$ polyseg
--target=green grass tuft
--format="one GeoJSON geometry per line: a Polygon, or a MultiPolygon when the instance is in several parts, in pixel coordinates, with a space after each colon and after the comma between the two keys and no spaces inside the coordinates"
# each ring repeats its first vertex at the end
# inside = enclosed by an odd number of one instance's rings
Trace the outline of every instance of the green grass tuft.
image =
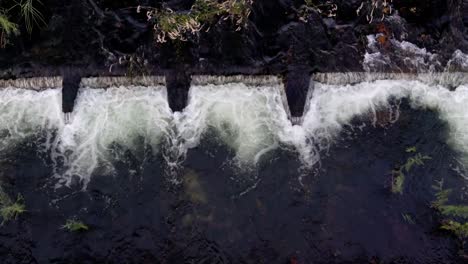
{"type": "Polygon", "coordinates": [[[431,203],[432,207],[439,210],[448,202],[448,198],[452,191],[451,189],[446,189],[448,190],[439,190],[436,194],[436,200],[431,203]]]}
{"type": "Polygon", "coordinates": [[[439,207],[440,212],[445,216],[459,217],[462,218],[468,218],[468,206],[456,205],[443,205],[439,207]]]}
{"type": "Polygon", "coordinates": [[[35,7],[34,3],[42,4],[43,3],[39,0],[18,0],[16,3],[15,7],[19,7],[21,15],[24,19],[26,28],[29,34],[31,34],[34,27],[35,26],[41,27],[42,26],[46,25],[45,19],[44,18],[41,12],[35,7]]]}
{"type": "Polygon", "coordinates": [[[406,172],[409,172],[412,168],[414,165],[420,166],[424,165],[425,161],[426,160],[430,160],[431,158],[431,157],[423,155],[419,153],[418,152],[415,156],[408,158],[404,166],[403,167],[405,168],[406,172]]]}
{"type": "Polygon", "coordinates": [[[0,11],[0,30],[6,34],[7,35],[15,35],[19,34],[19,32],[18,25],[10,21],[8,17],[5,13],[0,11]]]}
{"type": "Polygon", "coordinates": [[[247,25],[249,16],[251,12],[251,6],[254,0],[227,0],[221,1],[213,0],[196,0],[189,11],[179,12],[166,8],[159,9],[155,8],[148,8],[147,15],[148,20],[155,23],[154,27],[157,42],[164,43],[168,39],[186,41],[188,36],[197,34],[201,31],[209,31],[212,25],[220,21],[231,20],[236,27],[237,32],[247,25]]]}
{"type": "Polygon", "coordinates": [[[9,42],[9,38],[13,35],[18,35],[20,32],[17,24],[10,21],[8,16],[5,11],[1,10],[0,11],[0,48],[4,48],[9,42]]]}
{"type": "Polygon", "coordinates": [[[445,222],[441,225],[441,229],[446,230],[451,232],[455,235],[460,239],[464,239],[468,238],[468,223],[461,223],[454,221],[450,220],[445,222]]]}
{"type": "MultiPolygon", "coordinates": [[[[405,163],[397,169],[392,171],[391,192],[397,194],[401,194],[403,193],[405,178],[405,174],[409,173],[412,169],[412,168],[416,166],[420,166],[424,165],[426,160],[430,160],[432,157],[424,155],[418,153],[413,156],[408,158],[405,163]]],[[[416,147],[411,147],[406,149],[406,153],[413,153],[417,151],[416,147]]]]}
{"type": "Polygon", "coordinates": [[[407,153],[416,153],[417,152],[417,148],[414,146],[410,147],[409,146],[406,150],[407,153]]]}
{"type": "Polygon", "coordinates": [[[405,176],[401,169],[399,170],[395,170],[392,172],[394,176],[393,177],[391,188],[391,192],[395,194],[402,194],[405,180],[405,176]]]}
{"type": "Polygon", "coordinates": [[[69,231],[70,232],[79,232],[88,231],[89,229],[89,228],[86,224],[81,221],[70,219],[68,220],[67,220],[66,224],[62,226],[62,229],[65,229],[69,231]]]}
{"type": "Polygon", "coordinates": [[[18,195],[16,201],[14,201],[5,193],[1,187],[0,188],[0,215],[2,218],[1,226],[2,225],[12,220],[17,220],[18,216],[26,212],[26,208],[25,206],[23,197],[20,195],[18,195]]]}

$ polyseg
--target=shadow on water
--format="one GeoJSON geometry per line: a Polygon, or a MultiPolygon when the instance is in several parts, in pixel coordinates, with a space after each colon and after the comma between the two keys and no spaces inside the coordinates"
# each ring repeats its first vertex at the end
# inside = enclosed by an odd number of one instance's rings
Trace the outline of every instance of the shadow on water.
{"type": "Polygon", "coordinates": [[[38,155],[33,144],[23,144],[16,149],[13,156],[2,162],[2,183],[11,194],[20,193],[24,196],[28,212],[17,220],[0,227],[0,255],[3,263],[269,263],[458,263],[457,241],[438,230],[439,219],[430,204],[434,199],[434,191],[430,188],[436,180],[444,179],[447,186],[459,189],[466,184],[453,167],[457,155],[447,144],[447,124],[439,120],[436,112],[413,110],[405,100],[400,106],[401,114],[398,122],[392,123],[386,111],[377,112],[375,127],[368,117],[356,118],[321,155],[321,165],[299,181],[301,164],[294,152],[285,146],[268,154],[257,167],[251,170],[241,170],[231,164],[234,154],[211,134],[203,139],[199,147],[190,150],[180,171],[182,184],[178,185],[171,184],[164,175],[163,158],[158,154],[137,158],[127,153],[122,161],[114,161],[115,171],[114,176],[94,174],[86,191],[75,188],[53,189],[52,164],[38,155]],[[390,192],[391,171],[404,163],[410,154],[405,151],[410,147],[416,147],[418,152],[431,156],[431,160],[413,170],[407,176],[401,195],[390,192]],[[81,220],[90,226],[90,231],[81,233],[70,233],[60,227],[71,217],[81,220]]]}

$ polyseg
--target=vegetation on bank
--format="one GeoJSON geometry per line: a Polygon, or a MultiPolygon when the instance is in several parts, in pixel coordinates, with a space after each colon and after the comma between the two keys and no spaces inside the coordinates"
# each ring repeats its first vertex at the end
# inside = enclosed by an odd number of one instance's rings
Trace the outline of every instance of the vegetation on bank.
{"type": "MultiPolygon", "coordinates": [[[[388,16],[392,14],[393,12],[392,4],[393,0],[362,0],[360,5],[356,10],[356,14],[359,16],[365,16],[366,20],[370,23],[374,22],[377,19],[382,21],[388,16]]],[[[304,0],[304,4],[299,8],[299,19],[302,21],[307,22],[307,16],[312,12],[316,12],[321,15],[327,17],[336,17],[339,7],[337,3],[333,0],[304,0]]]]}
{"type": "Polygon", "coordinates": [[[19,35],[19,32],[18,25],[10,21],[8,14],[8,13],[3,10],[0,9],[0,48],[4,48],[9,42],[10,37],[15,35],[19,35]]]}
{"type": "Polygon", "coordinates": [[[34,27],[41,27],[46,25],[45,19],[40,11],[39,12],[38,6],[43,4],[40,0],[14,0],[11,5],[3,4],[6,2],[0,3],[0,48],[6,47],[10,42],[11,38],[20,34],[20,29],[22,25],[30,35],[33,31],[34,27]],[[12,18],[16,17],[16,19],[12,18]]]}
{"type": "Polygon", "coordinates": [[[2,219],[1,225],[2,225],[10,221],[15,220],[22,214],[27,211],[26,210],[26,206],[25,206],[23,197],[20,195],[17,196],[16,200],[11,199],[4,191],[2,187],[0,185],[0,215],[2,219]]]}
{"type": "Polygon", "coordinates": [[[201,31],[209,31],[213,25],[221,21],[229,20],[236,26],[236,32],[247,26],[248,18],[251,12],[253,0],[225,0],[220,2],[216,0],[196,0],[189,11],[182,12],[178,12],[166,7],[161,8],[145,7],[138,6],[137,12],[141,12],[142,10],[146,10],[147,20],[154,24],[154,28],[157,42],[164,43],[169,39],[186,41],[189,36],[198,34],[201,31]]]}

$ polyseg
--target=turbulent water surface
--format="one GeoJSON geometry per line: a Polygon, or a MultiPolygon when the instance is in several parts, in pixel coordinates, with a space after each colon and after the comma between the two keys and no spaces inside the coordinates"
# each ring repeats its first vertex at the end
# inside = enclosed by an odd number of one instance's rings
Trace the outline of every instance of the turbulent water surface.
{"type": "Polygon", "coordinates": [[[291,125],[282,84],[274,80],[209,82],[194,82],[190,90],[188,106],[181,112],[173,112],[169,109],[165,86],[111,86],[104,89],[81,88],[71,118],[65,122],[61,109],[61,89],[34,91],[11,87],[0,90],[0,176],[4,192],[12,197],[21,194],[28,211],[15,221],[6,222],[0,228],[0,253],[3,263],[380,263],[462,263],[456,238],[439,230],[440,216],[430,205],[436,193],[432,186],[443,180],[443,187],[454,189],[448,201],[459,205],[467,202],[466,184],[468,163],[468,85],[451,86],[416,80],[376,80],[351,84],[312,83],[301,124],[291,125]],[[393,172],[418,153],[429,158],[407,172],[401,192],[392,193],[393,172]],[[68,232],[62,227],[68,219],[81,220],[89,226],[89,230],[81,233],[68,232]]]}

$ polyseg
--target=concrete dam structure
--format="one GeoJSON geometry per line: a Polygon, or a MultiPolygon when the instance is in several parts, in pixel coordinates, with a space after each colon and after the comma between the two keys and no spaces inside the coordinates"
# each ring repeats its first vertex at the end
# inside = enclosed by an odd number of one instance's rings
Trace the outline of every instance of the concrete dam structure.
{"type": "Polygon", "coordinates": [[[62,110],[68,116],[72,112],[79,89],[105,89],[113,87],[125,87],[130,86],[145,87],[164,86],[166,91],[167,99],[170,108],[173,112],[182,111],[188,104],[190,89],[206,85],[219,86],[230,84],[243,84],[246,88],[265,87],[270,87],[281,95],[284,109],[289,119],[295,124],[300,124],[309,100],[313,92],[315,83],[334,85],[352,85],[363,82],[373,82],[379,80],[398,80],[419,81],[431,85],[440,85],[452,90],[461,85],[468,84],[468,74],[463,72],[445,73],[383,73],[350,72],[346,73],[316,73],[306,79],[303,74],[288,75],[284,78],[271,75],[241,75],[225,76],[195,75],[190,78],[189,85],[182,85],[171,77],[168,83],[165,76],[109,77],[99,77],[83,78],[67,75],[63,77],[39,77],[10,80],[0,80],[0,88],[8,87],[35,90],[39,91],[54,88],[61,88],[62,96],[62,110]]]}

